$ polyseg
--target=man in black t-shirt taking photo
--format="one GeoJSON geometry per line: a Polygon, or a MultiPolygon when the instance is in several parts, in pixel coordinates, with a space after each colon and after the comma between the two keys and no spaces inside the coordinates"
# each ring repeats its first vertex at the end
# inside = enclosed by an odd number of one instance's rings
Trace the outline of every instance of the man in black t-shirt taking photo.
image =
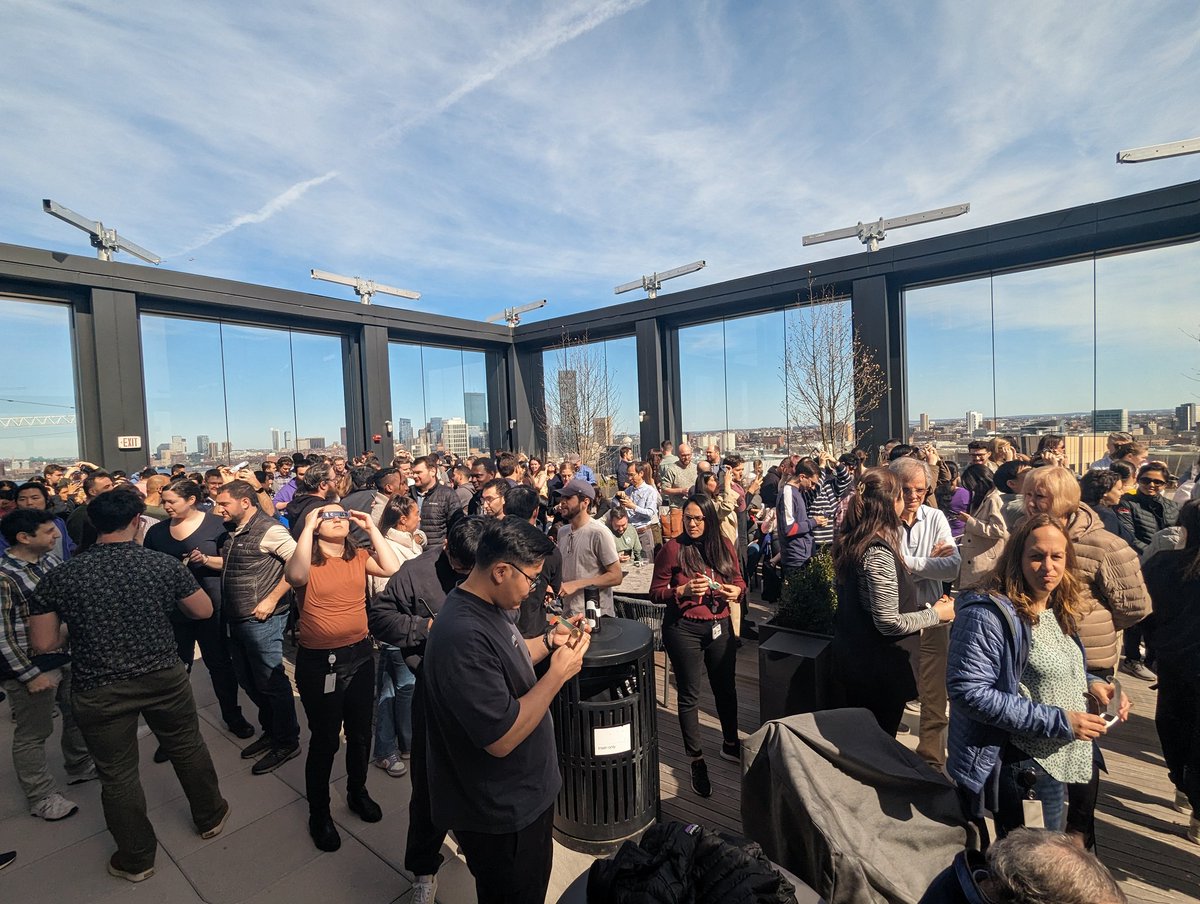
{"type": "Polygon", "coordinates": [[[514,517],[488,523],[479,538],[473,570],[464,582],[449,593],[427,641],[423,669],[430,706],[428,731],[429,773],[433,822],[454,831],[475,880],[479,904],[543,904],[551,875],[553,811],[561,781],[549,705],[565,683],[579,672],[590,641],[585,625],[582,632],[553,627],[534,639],[522,638],[513,619],[538,579],[553,544],[533,526],[514,517]],[[550,656],[549,668],[539,681],[533,664],[550,656]]]}

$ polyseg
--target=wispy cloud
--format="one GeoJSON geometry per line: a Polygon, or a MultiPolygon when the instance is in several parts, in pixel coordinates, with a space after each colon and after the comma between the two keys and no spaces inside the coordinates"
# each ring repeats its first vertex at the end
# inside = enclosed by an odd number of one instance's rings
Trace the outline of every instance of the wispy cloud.
{"type": "Polygon", "coordinates": [[[256,211],[239,215],[223,225],[212,228],[194,243],[176,252],[171,256],[179,256],[202,248],[245,225],[261,223],[300,200],[310,189],[336,178],[340,174],[335,170],[313,178],[296,183],[274,197],[256,211]]]}

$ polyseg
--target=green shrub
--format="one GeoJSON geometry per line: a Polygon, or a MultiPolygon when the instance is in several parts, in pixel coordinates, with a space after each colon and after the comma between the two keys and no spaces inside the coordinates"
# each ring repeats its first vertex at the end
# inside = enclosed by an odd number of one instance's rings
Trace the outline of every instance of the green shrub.
{"type": "Polygon", "coordinates": [[[784,583],[779,604],[772,622],[781,627],[828,635],[833,635],[837,600],[834,584],[834,571],[831,553],[827,548],[820,548],[802,569],[788,577],[784,583]]]}

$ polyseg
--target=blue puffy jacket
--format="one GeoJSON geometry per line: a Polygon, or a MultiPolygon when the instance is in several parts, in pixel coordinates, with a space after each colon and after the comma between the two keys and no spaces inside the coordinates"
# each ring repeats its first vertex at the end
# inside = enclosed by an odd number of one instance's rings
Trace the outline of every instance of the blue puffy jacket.
{"type": "Polygon", "coordinates": [[[977,795],[997,775],[1001,752],[1011,734],[1022,733],[1069,740],[1074,736],[1064,710],[1035,702],[1019,695],[1018,685],[1028,657],[1031,638],[1030,627],[1020,620],[1010,600],[997,593],[986,594],[970,591],[959,598],[950,638],[946,684],[951,704],[949,727],[947,773],[962,787],[977,795]]]}

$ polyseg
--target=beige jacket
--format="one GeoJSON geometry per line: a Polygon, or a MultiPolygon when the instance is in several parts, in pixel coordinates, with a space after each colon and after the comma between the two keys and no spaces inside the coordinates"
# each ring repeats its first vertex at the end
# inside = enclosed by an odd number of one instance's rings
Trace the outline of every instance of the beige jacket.
{"type": "Polygon", "coordinates": [[[1082,618],[1078,626],[1078,633],[1086,653],[1088,667],[1114,669],[1119,660],[1120,642],[1118,632],[1139,622],[1151,613],[1151,602],[1143,579],[1137,554],[1125,540],[1107,530],[1096,513],[1084,503],[1069,523],[1069,534],[1074,544],[1083,590],[1082,618]]]}
{"type": "Polygon", "coordinates": [[[971,520],[965,523],[960,548],[962,561],[958,585],[963,590],[977,586],[992,570],[1002,554],[1009,536],[1009,530],[1002,512],[1004,504],[998,491],[993,490],[986,496],[971,520]]]}

